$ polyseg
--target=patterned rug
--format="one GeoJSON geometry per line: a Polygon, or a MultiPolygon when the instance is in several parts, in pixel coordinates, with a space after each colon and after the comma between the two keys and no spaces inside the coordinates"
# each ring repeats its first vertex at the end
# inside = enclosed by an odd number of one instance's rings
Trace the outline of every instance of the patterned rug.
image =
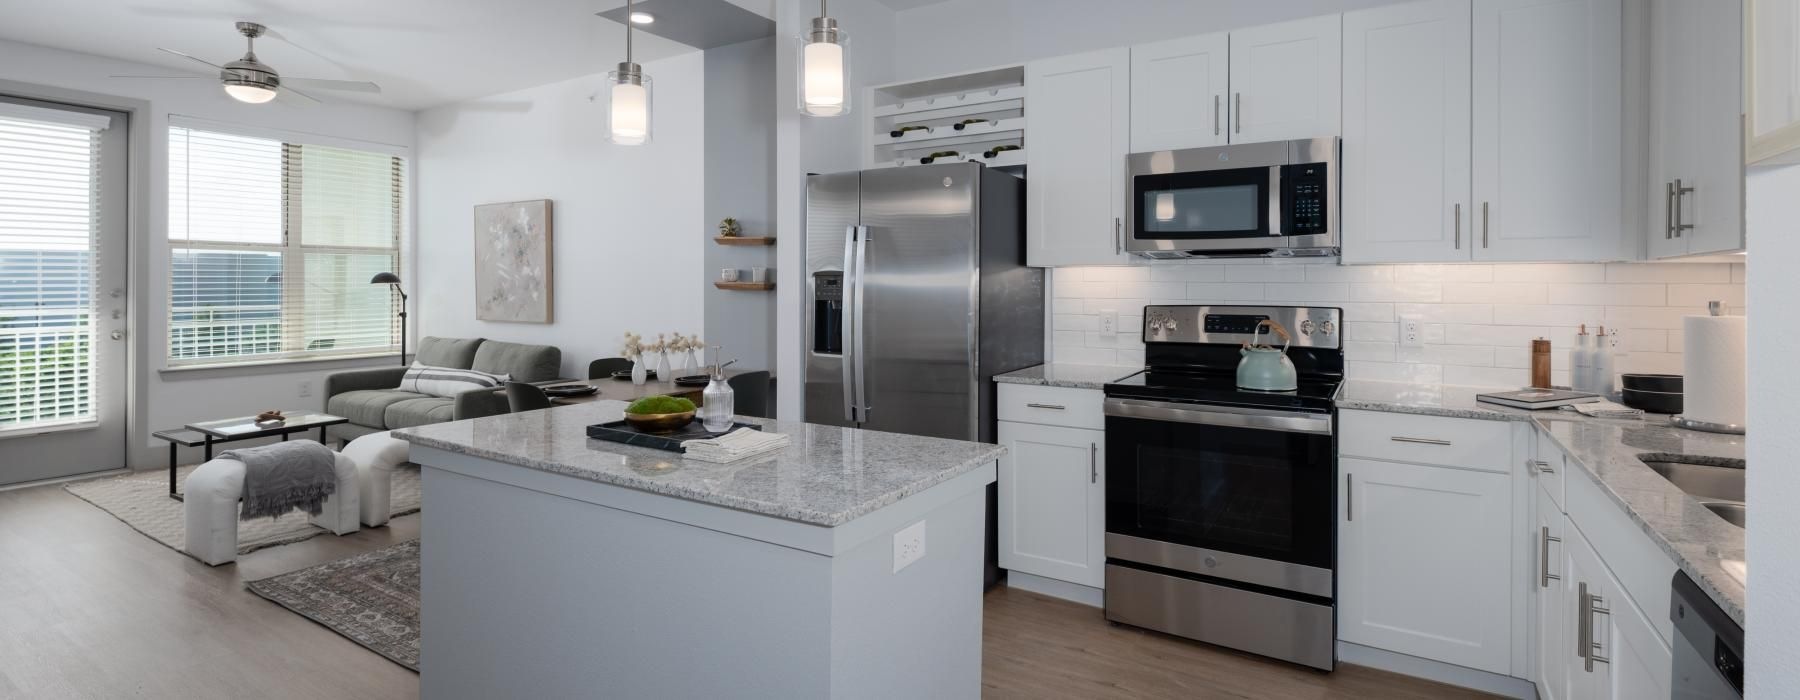
{"type": "Polygon", "coordinates": [[[250,591],[308,618],[405,667],[417,671],[420,645],[420,577],[419,540],[413,540],[349,558],[247,583],[250,591]]]}
{"type": "MultiPolygon", "coordinates": [[[[185,554],[185,527],[184,504],[167,496],[167,471],[147,472],[71,483],[63,487],[66,491],[104,510],[129,526],[162,544],[185,554]]],[[[305,513],[295,511],[274,519],[260,519],[239,524],[239,555],[268,547],[296,542],[329,532],[309,523],[305,513]]],[[[417,465],[405,464],[392,471],[391,514],[396,516],[417,512],[420,508],[420,473],[417,465]]],[[[196,464],[178,469],[178,479],[183,483],[196,464]]]]}

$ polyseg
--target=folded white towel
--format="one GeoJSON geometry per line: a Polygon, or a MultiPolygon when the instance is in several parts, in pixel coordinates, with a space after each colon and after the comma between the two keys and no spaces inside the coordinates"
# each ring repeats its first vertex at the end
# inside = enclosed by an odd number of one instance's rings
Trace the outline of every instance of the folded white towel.
{"type": "Polygon", "coordinates": [[[1643,415],[1644,411],[1609,401],[1602,401],[1562,406],[1562,410],[1572,410],[1587,416],[1601,418],[1637,418],[1643,415]]]}
{"type": "Polygon", "coordinates": [[[763,455],[785,449],[789,443],[789,437],[785,434],[765,432],[749,428],[741,428],[715,438],[685,441],[683,445],[687,458],[716,463],[726,463],[763,455]]]}

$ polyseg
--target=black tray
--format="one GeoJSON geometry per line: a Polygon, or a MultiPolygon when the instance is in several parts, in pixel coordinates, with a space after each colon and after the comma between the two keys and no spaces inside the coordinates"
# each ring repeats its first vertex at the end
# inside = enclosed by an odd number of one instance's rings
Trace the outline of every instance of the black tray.
{"type": "MultiPolygon", "coordinates": [[[[643,433],[631,427],[623,420],[587,426],[586,432],[589,438],[681,453],[685,452],[682,441],[712,438],[727,434],[722,432],[710,432],[705,430],[702,423],[698,419],[684,427],[669,433],[657,434],[643,433]]],[[[733,422],[732,430],[745,427],[761,431],[762,426],[741,422],[733,422]]]]}

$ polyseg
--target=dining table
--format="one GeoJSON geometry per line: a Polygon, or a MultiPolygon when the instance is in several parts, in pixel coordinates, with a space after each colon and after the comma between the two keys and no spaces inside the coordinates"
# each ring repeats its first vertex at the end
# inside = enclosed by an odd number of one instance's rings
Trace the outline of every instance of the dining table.
{"type": "MultiPolygon", "coordinates": [[[[588,385],[599,388],[596,393],[569,397],[551,397],[552,403],[556,405],[573,405],[602,400],[617,400],[629,402],[644,397],[662,395],[688,398],[697,404],[701,403],[705,385],[693,386],[683,386],[661,378],[638,385],[627,379],[616,379],[608,377],[570,380],[538,384],[541,388],[548,389],[556,387],[588,385]]],[[[724,373],[728,379],[744,372],[727,369],[724,373]]]]}

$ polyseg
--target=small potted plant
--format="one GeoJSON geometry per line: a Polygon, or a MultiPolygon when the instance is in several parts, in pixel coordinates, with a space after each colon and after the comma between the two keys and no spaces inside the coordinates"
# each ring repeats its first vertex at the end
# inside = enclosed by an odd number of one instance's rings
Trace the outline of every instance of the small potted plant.
{"type": "Polygon", "coordinates": [[[631,403],[625,410],[624,418],[631,427],[645,433],[668,433],[683,428],[693,421],[697,408],[690,399],[660,395],[641,398],[631,403]]]}
{"type": "Polygon", "coordinates": [[[740,223],[736,218],[728,217],[720,221],[718,227],[719,235],[723,237],[736,237],[742,235],[742,228],[740,223]]]}

